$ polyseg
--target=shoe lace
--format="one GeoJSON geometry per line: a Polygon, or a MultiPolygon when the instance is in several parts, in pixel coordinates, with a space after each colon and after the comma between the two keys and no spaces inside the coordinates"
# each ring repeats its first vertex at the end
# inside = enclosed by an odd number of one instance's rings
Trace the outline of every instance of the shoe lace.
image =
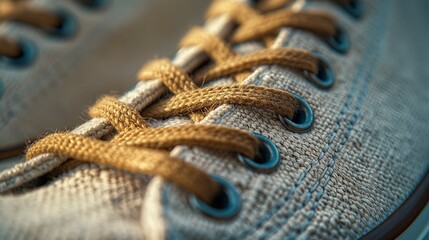
{"type": "MultiPolygon", "coordinates": [[[[58,28],[62,25],[63,19],[55,13],[51,11],[30,5],[31,0],[0,0],[0,23],[8,21],[13,21],[18,22],[29,25],[47,31],[58,28]]],[[[22,54],[22,50],[19,42],[15,39],[9,38],[4,36],[0,36],[0,56],[2,55],[10,58],[14,58],[18,57],[22,54]]],[[[90,4],[90,0],[72,0],[82,4],[86,5],[90,4]]]]}
{"type": "Polygon", "coordinates": [[[259,1],[255,8],[243,3],[226,0],[216,0],[210,8],[207,15],[209,19],[225,14],[232,18],[236,24],[236,28],[228,38],[223,39],[200,28],[194,28],[181,40],[180,47],[199,45],[214,63],[190,74],[167,59],[155,60],[144,66],[138,74],[138,80],[143,81],[159,78],[172,93],[140,112],[111,96],[102,97],[89,111],[91,118],[105,118],[116,130],[117,134],[106,140],[102,140],[70,133],[53,133],[39,140],[28,149],[26,158],[30,159],[40,154],[51,153],[70,158],[75,163],[82,161],[96,163],[135,173],[159,176],[210,204],[219,193],[221,186],[204,171],[190,164],[170,155],[169,150],[178,145],[208,148],[239,153],[251,159],[258,158],[258,139],[245,131],[229,127],[214,125],[192,124],[154,128],[149,125],[148,119],[162,119],[177,116],[189,116],[196,124],[212,109],[223,104],[232,104],[255,107],[271,111],[284,117],[292,119],[298,108],[298,100],[289,92],[255,85],[233,84],[224,86],[202,87],[203,84],[222,77],[232,76],[238,83],[257,66],[274,64],[314,73],[318,72],[319,60],[309,51],[287,48],[267,48],[249,54],[239,55],[232,50],[230,45],[252,40],[259,40],[269,44],[273,35],[279,31],[281,27],[287,26],[312,32],[324,38],[336,35],[336,22],[329,14],[315,11],[295,11],[290,8],[279,8],[290,2],[283,0],[259,1]]]}

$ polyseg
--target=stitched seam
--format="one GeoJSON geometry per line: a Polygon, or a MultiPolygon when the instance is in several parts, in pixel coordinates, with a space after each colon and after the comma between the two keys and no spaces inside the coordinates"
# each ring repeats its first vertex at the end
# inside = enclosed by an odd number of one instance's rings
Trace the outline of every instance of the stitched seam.
{"type": "MultiPolygon", "coordinates": [[[[352,117],[349,121],[347,125],[346,130],[342,137],[339,145],[334,151],[333,155],[326,166],[323,170],[317,181],[308,191],[312,196],[316,189],[324,178],[328,172],[328,176],[321,185],[321,187],[316,196],[310,212],[307,216],[306,222],[303,224],[296,230],[289,235],[293,235],[298,233],[302,233],[309,225],[316,212],[319,201],[323,198],[326,187],[330,181],[331,178],[334,171],[334,165],[338,155],[344,147],[348,140],[355,124],[359,118],[361,110],[362,104],[364,102],[370,80],[372,75],[372,70],[366,78],[365,85],[359,96],[357,105],[356,110],[352,117]]],[[[297,236],[293,236],[292,239],[297,236]]]]}
{"type": "MultiPolygon", "coordinates": [[[[322,180],[329,170],[329,177],[322,183],[321,188],[317,194],[315,200],[312,207],[312,211],[307,216],[306,223],[299,228],[297,230],[290,234],[290,238],[295,238],[299,232],[300,232],[308,226],[315,213],[314,209],[316,209],[318,204],[324,193],[325,188],[329,182],[334,170],[332,166],[335,162],[338,153],[342,150],[350,135],[350,133],[359,116],[360,112],[360,107],[362,104],[368,87],[370,76],[371,78],[371,72],[367,72],[368,76],[363,87],[360,92],[357,102],[355,112],[347,125],[346,130],[341,139],[340,145],[335,149],[334,154],[329,161],[327,165],[323,170],[321,175],[315,183],[307,189],[307,196],[305,200],[301,205],[301,206],[285,215],[281,220],[279,224],[275,225],[276,228],[269,232],[261,236],[261,238],[265,238],[274,234],[280,230],[278,226],[285,224],[289,218],[298,211],[304,208],[310,201],[313,194],[317,188],[320,184],[322,180]]],[[[382,34],[380,32],[374,36],[380,36],[375,39],[380,39],[382,34]]],[[[375,64],[370,66],[375,66],[375,64]]],[[[384,14],[379,15],[383,16],[384,14]]],[[[363,64],[366,66],[367,64],[363,64]]]]}
{"type": "MultiPolygon", "coordinates": [[[[307,216],[306,222],[299,228],[294,232],[290,235],[301,232],[302,233],[310,224],[317,210],[317,206],[324,195],[326,186],[328,185],[331,179],[335,169],[334,168],[335,161],[337,158],[337,153],[339,154],[344,147],[348,140],[350,136],[354,126],[359,118],[364,101],[374,72],[376,68],[380,63],[381,45],[380,47],[382,41],[378,41],[373,50],[377,51],[377,56],[375,56],[373,60],[369,70],[366,76],[363,88],[359,96],[357,101],[356,112],[350,120],[347,126],[347,130],[344,134],[341,142],[337,149],[324,170],[318,181],[320,182],[326,173],[326,169],[328,169],[328,176],[326,180],[322,183],[322,186],[318,193],[317,192],[316,198],[311,208],[311,212],[307,216]]],[[[387,7],[383,7],[384,10],[382,14],[380,14],[380,19],[384,19],[384,21],[376,21],[379,22],[383,22],[378,29],[384,29],[381,31],[376,35],[378,35],[377,39],[382,39],[384,34],[385,29],[386,10],[387,7]]],[[[386,6],[386,0],[383,5],[386,6]]]]}
{"type": "MultiPolygon", "coordinates": [[[[344,105],[336,122],[336,126],[324,147],[321,152],[317,160],[312,162],[312,164],[302,173],[300,175],[295,183],[292,188],[283,200],[279,202],[277,206],[273,208],[266,214],[261,218],[259,222],[255,224],[251,227],[241,232],[231,239],[238,239],[243,238],[247,236],[260,227],[267,221],[290,200],[290,198],[294,193],[297,188],[303,181],[307,175],[312,169],[315,165],[319,163],[329,149],[331,144],[334,142],[337,132],[339,131],[340,125],[349,109],[355,92],[358,84],[359,75],[360,70],[366,65],[362,64],[358,71],[353,84],[352,88],[349,93],[346,101],[344,105]]],[[[215,121],[216,124],[220,124],[221,120],[230,115],[236,110],[236,106],[233,106],[221,116],[217,119],[215,121]]],[[[273,68],[271,67],[266,67],[255,80],[253,83],[255,84],[259,84],[264,76],[273,68]]],[[[292,38],[295,31],[291,31],[291,33],[287,40],[282,44],[283,47],[288,46],[287,45],[292,38]]],[[[169,211],[163,213],[167,223],[169,223],[169,211]]],[[[168,209],[169,202],[162,202],[164,209],[168,209]]],[[[173,228],[169,228],[168,232],[173,231],[169,234],[177,235],[173,232],[177,231],[173,228]]],[[[171,227],[171,223],[166,225],[171,227]]],[[[305,200],[306,204],[310,201],[305,200]]],[[[169,197],[164,195],[163,197],[169,197]]],[[[300,209],[296,209],[295,212],[300,209]]]]}
{"type": "MultiPolygon", "coordinates": [[[[243,238],[250,234],[255,230],[259,228],[263,223],[267,221],[290,200],[289,198],[293,195],[298,186],[300,185],[314,165],[320,162],[327,150],[329,150],[330,145],[334,142],[337,131],[338,132],[340,123],[343,119],[345,114],[347,113],[353,98],[354,92],[356,91],[357,83],[357,78],[356,76],[353,86],[343,107],[339,117],[337,120],[337,124],[336,129],[333,133],[329,138],[327,143],[318,158],[317,163],[313,162],[309,169],[306,169],[305,175],[301,174],[297,181],[284,199],[285,200],[280,201],[276,207],[271,209],[268,213],[263,216],[258,223],[247,229],[241,232],[231,239],[236,239],[243,238]]],[[[255,80],[252,84],[259,84],[263,78],[272,68],[271,66],[265,68],[255,80]]],[[[217,119],[215,121],[216,124],[220,124],[221,120],[230,115],[236,110],[236,106],[233,106],[221,116],[217,119]]],[[[282,47],[287,46],[293,37],[293,36],[296,31],[292,30],[290,34],[286,40],[282,43],[282,47]]],[[[169,218],[168,214],[164,213],[167,223],[169,218]]],[[[167,204],[162,207],[168,208],[168,201],[162,204],[167,204]]],[[[169,229],[169,231],[176,231],[173,229],[169,229]]],[[[364,63],[360,66],[363,67],[364,63]]]]}
{"type": "MultiPolygon", "coordinates": [[[[328,138],[327,143],[323,147],[317,159],[310,164],[298,177],[292,187],[283,199],[277,203],[277,206],[271,209],[263,216],[259,222],[255,224],[251,227],[243,231],[236,236],[235,239],[239,239],[247,236],[260,227],[272,217],[291,199],[295,192],[298,188],[303,182],[312,169],[325,157],[325,155],[331,147],[335,140],[341,124],[345,116],[348,112],[355,92],[357,87],[357,79],[356,77],[353,86],[349,93],[345,103],[342,108],[338,117],[335,123],[335,126],[331,134],[328,138]]],[[[294,208],[292,211],[288,211],[285,215],[286,219],[293,215],[298,209],[294,208]]],[[[307,203],[311,200],[307,197],[304,202],[307,203]]]]}
{"type": "MultiPolygon", "coordinates": [[[[247,236],[260,227],[273,216],[289,201],[303,181],[312,168],[322,160],[337,136],[336,136],[340,127],[340,124],[344,119],[345,114],[349,112],[348,111],[358,84],[358,80],[361,75],[361,70],[367,65],[366,62],[368,61],[363,61],[356,75],[353,86],[336,122],[336,125],[332,133],[328,139],[328,141],[323,148],[317,160],[312,162],[308,168],[303,172],[300,175],[284,199],[275,207],[270,210],[262,217],[260,221],[252,226],[252,227],[245,230],[238,234],[235,238],[243,238],[247,236]]],[[[262,240],[274,234],[279,230],[278,226],[284,225],[287,220],[298,211],[310,202],[313,191],[311,195],[307,196],[301,206],[295,208],[288,212],[283,216],[278,224],[271,226],[273,230],[265,233],[260,237],[262,240]]],[[[315,191],[323,177],[327,172],[328,166],[323,171],[321,176],[315,184],[309,190],[315,191]]],[[[373,40],[380,38],[381,32],[379,34],[375,34],[375,39],[373,40]]],[[[332,157],[328,164],[333,164],[332,157]]],[[[316,199],[319,195],[323,195],[323,193],[317,193],[316,199]]],[[[326,180],[322,185],[329,183],[326,180]]],[[[346,128],[349,129],[349,124],[346,128]]],[[[356,111],[360,111],[357,108],[356,111]]],[[[344,136],[347,134],[345,132],[344,136]]]]}
{"type": "MultiPolygon", "coordinates": [[[[291,200],[296,191],[303,183],[305,179],[310,172],[325,156],[325,155],[332,146],[333,148],[333,144],[339,135],[337,136],[338,131],[340,130],[340,126],[348,112],[353,98],[352,97],[356,91],[356,87],[350,94],[351,98],[346,100],[351,100],[345,103],[341,112],[335,124],[335,127],[331,135],[328,139],[328,142],[324,146],[320,153],[318,158],[314,161],[301,173],[291,189],[284,200],[283,205],[278,207],[273,215],[290,200],[291,200]]],[[[306,206],[310,202],[314,192],[319,185],[321,179],[326,173],[326,168],[322,172],[322,176],[318,178],[318,179],[308,191],[307,195],[303,202],[298,206],[287,212],[283,215],[281,213],[279,222],[269,227],[272,230],[265,233],[257,239],[264,239],[274,234],[279,230],[277,227],[286,223],[289,218],[291,217],[297,212],[306,206]]]]}
{"type": "MultiPolygon", "coordinates": [[[[170,224],[169,207],[169,200],[170,196],[169,191],[170,186],[167,186],[168,185],[164,184],[161,190],[162,192],[163,190],[161,202],[162,206],[162,209],[164,209],[164,218],[166,223],[167,235],[167,239],[180,239],[179,234],[177,230],[174,226],[174,224],[170,224]]],[[[237,106],[235,105],[231,105],[231,108],[227,111],[225,111],[221,117],[217,118],[214,122],[215,124],[219,124],[222,119],[234,113],[237,108],[237,106]]],[[[263,67],[265,68],[256,78],[254,82],[255,83],[259,83],[262,79],[269,71],[273,67],[263,67]]],[[[192,153],[192,150],[188,149],[187,149],[181,154],[185,155],[189,153],[192,153]]]]}
{"type": "MultiPolygon", "coordinates": [[[[169,210],[169,201],[167,200],[164,201],[165,198],[169,198],[169,191],[164,191],[162,188],[161,191],[163,191],[161,203],[164,210],[164,216],[167,227],[167,238],[170,239],[169,236],[174,236],[173,240],[174,239],[179,236],[178,235],[177,230],[175,229],[173,224],[170,224],[169,218],[170,219],[168,208],[169,210]]],[[[222,114],[222,116],[218,117],[214,122],[215,124],[219,124],[223,119],[229,116],[233,113],[234,113],[238,106],[234,105],[230,105],[230,109],[229,109],[222,114]]],[[[265,66],[260,68],[265,68],[256,78],[253,82],[249,82],[258,85],[269,71],[272,69],[272,66],[265,66]]],[[[284,46],[288,45],[290,41],[293,37],[296,32],[295,30],[291,30],[286,40],[282,45],[283,46],[284,46]]],[[[192,152],[191,150],[187,149],[181,154],[185,155],[192,152]]],[[[167,187],[165,184],[163,188],[167,187]]]]}

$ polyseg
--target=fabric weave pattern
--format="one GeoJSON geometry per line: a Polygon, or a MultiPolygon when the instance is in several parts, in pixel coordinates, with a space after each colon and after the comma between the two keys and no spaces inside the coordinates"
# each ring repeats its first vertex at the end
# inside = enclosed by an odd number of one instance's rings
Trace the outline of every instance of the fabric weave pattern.
{"type": "MultiPolygon", "coordinates": [[[[406,199],[429,168],[428,150],[425,145],[429,130],[425,123],[429,120],[429,107],[422,104],[429,100],[425,91],[429,86],[424,80],[429,77],[429,70],[421,67],[429,64],[429,55],[423,46],[429,39],[425,26],[425,12],[416,1],[404,7],[400,1],[363,1],[366,13],[360,21],[353,20],[339,8],[327,2],[306,4],[305,8],[322,8],[334,14],[349,33],[353,45],[347,55],[340,55],[332,51],[322,40],[307,32],[284,28],[277,38],[275,46],[285,46],[319,51],[333,62],[337,79],[331,90],[321,90],[307,82],[299,72],[275,66],[258,68],[245,82],[295,92],[306,98],[314,109],[316,118],[313,129],[305,134],[292,133],[283,127],[276,116],[268,111],[236,106],[222,106],[211,112],[203,122],[236,127],[246,131],[260,133],[271,139],[279,149],[282,161],[278,170],[271,174],[256,173],[244,167],[233,154],[203,149],[180,147],[173,150],[172,155],[226,178],[236,185],[243,199],[243,208],[237,217],[228,221],[219,221],[209,218],[189,207],[186,193],[166,184],[159,178],[152,179],[147,188],[148,178],[88,164],[82,165],[60,176],[49,184],[31,191],[24,186],[13,195],[5,195],[0,198],[0,213],[3,217],[0,227],[1,238],[33,236],[39,238],[135,238],[234,239],[265,239],[269,238],[308,239],[357,238],[375,227],[387,217],[406,199]],[[422,50],[418,52],[409,42],[414,42],[422,50]],[[408,25],[416,26],[412,30],[408,25]]],[[[2,192],[21,184],[32,174],[41,175],[50,168],[61,163],[63,159],[41,156],[0,175],[2,192]]],[[[161,83],[153,81],[139,83],[124,99],[140,94],[138,110],[146,106],[160,95],[161,83]]],[[[74,131],[97,137],[109,133],[112,129],[100,119],[94,119],[74,131]]],[[[186,121],[176,117],[160,124],[177,124],[186,121]]]]}
{"type": "Polygon", "coordinates": [[[165,232],[155,236],[192,238],[265,239],[269,238],[304,239],[330,239],[357,238],[375,227],[391,214],[409,195],[428,170],[429,163],[425,141],[428,131],[425,121],[429,116],[429,108],[421,104],[429,99],[422,89],[427,89],[428,85],[421,79],[427,79],[429,72],[420,65],[428,60],[427,50],[422,46],[424,53],[410,57],[415,49],[405,43],[411,42],[411,34],[418,34],[419,42],[429,38],[423,30],[421,19],[411,19],[412,23],[397,19],[397,15],[414,14],[420,11],[407,4],[406,11],[399,12],[401,3],[392,1],[364,2],[365,14],[362,20],[355,22],[339,10],[327,4],[307,4],[308,8],[319,6],[336,14],[351,36],[352,47],[348,55],[342,56],[332,52],[324,43],[307,33],[285,29],[277,40],[283,46],[318,50],[332,60],[337,74],[337,81],[333,89],[323,92],[306,83],[299,74],[277,67],[269,67],[258,71],[245,82],[288,90],[304,96],[315,109],[316,121],[311,133],[297,134],[285,131],[275,116],[262,111],[234,106],[222,107],[211,113],[204,123],[213,123],[236,127],[264,134],[274,141],[279,148],[282,156],[282,164],[279,170],[270,175],[253,173],[234,161],[235,156],[185,148],[174,152],[183,159],[205,168],[212,173],[221,175],[235,183],[241,191],[244,206],[238,219],[221,223],[208,219],[187,206],[185,195],[173,188],[163,187],[159,178],[149,185],[145,206],[161,209],[162,214],[143,214],[145,222],[149,226],[163,224],[165,232]],[[416,24],[421,31],[414,29],[408,36],[401,33],[400,27],[406,28],[407,24],[416,24]],[[414,59],[404,69],[409,71],[396,71],[401,64],[398,59],[414,59]],[[160,207],[154,207],[153,200],[158,195],[160,207]]]}

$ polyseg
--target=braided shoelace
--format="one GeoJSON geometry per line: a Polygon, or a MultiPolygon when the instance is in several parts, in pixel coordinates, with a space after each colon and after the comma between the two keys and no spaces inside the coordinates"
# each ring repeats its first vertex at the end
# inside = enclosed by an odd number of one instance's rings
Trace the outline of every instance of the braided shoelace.
{"type": "MultiPolygon", "coordinates": [[[[59,15],[55,13],[45,9],[41,9],[30,5],[31,0],[0,0],[0,23],[8,21],[14,21],[30,25],[45,31],[49,32],[50,30],[58,28],[62,25],[63,19],[59,15]]],[[[22,50],[20,44],[14,39],[8,38],[5,36],[0,36],[0,56],[2,55],[10,58],[14,58],[18,57],[22,54],[22,50]]],[[[93,2],[90,0],[72,0],[89,7],[93,2]]]]}
{"type": "Polygon", "coordinates": [[[226,0],[218,0],[213,3],[207,14],[208,19],[227,14],[238,26],[227,39],[222,39],[200,28],[195,28],[186,35],[180,43],[180,47],[199,46],[211,59],[213,64],[191,74],[173,64],[167,59],[156,60],[146,65],[138,74],[138,80],[143,81],[159,78],[170,91],[170,95],[139,112],[113,97],[102,97],[90,110],[90,116],[96,118],[104,118],[116,129],[117,134],[108,140],[100,140],[85,136],[75,135],[71,133],[55,133],[47,136],[35,143],[28,149],[26,158],[30,159],[40,154],[51,153],[77,160],[96,163],[135,173],[160,176],[209,204],[214,200],[220,190],[221,186],[202,170],[170,155],[169,150],[178,145],[208,148],[239,153],[251,159],[257,159],[259,154],[258,140],[246,131],[222,126],[194,124],[154,128],[150,127],[147,119],[162,119],[177,116],[189,116],[196,124],[212,109],[223,104],[233,104],[254,107],[269,110],[291,120],[298,109],[298,100],[289,92],[260,86],[237,84],[201,88],[202,84],[223,77],[232,76],[235,81],[239,82],[257,66],[274,64],[318,74],[319,60],[309,51],[285,48],[268,48],[244,55],[240,55],[232,51],[230,44],[240,43],[252,40],[270,43],[272,38],[282,27],[287,26],[311,32],[323,38],[334,36],[337,30],[335,21],[329,14],[313,11],[296,11],[282,7],[289,1],[281,0],[261,1],[254,9],[247,4],[226,0]]]}

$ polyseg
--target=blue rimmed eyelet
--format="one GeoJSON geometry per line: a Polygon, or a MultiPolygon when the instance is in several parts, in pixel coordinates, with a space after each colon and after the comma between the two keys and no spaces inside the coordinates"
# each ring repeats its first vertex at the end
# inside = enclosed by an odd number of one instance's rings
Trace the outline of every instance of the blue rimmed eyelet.
{"type": "Polygon", "coordinates": [[[235,216],[240,211],[241,207],[241,198],[238,192],[233,184],[221,177],[214,175],[212,177],[214,181],[215,181],[221,185],[221,190],[216,197],[212,204],[210,205],[199,199],[196,196],[192,195],[189,198],[189,202],[192,207],[211,217],[222,219],[229,219],[235,216]]]}
{"type": "Polygon", "coordinates": [[[315,51],[311,53],[318,58],[319,62],[318,67],[318,73],[316,74],[312,73],[308,71],[304,71],[306,78],[307,79],[320,88],[325,89],[331,88],[334,85],[335,81],[335,73],[332,65],[329,60],[320,53],[315,51]]]}
{"type": "Polygon", "coordinates": [[[66,11],[62,10],[57,10],[55,14],[59,17],[60,21],[60,22],[59,26],[55,27],[53,27],[47,30],[49,35],[56,37],[63,38],[68,38],[74,36],[77,31],[78,27],[77,21],[75,17],[66,11]]]}
{"type": "Polygon", "coordinates": [[[312,107],[309,104],[305,99],[300,96],[296,94],[293,94],[294,98],[298,100],[299,103],[297,112],[295,114],[292,119],[289,119],[279,115],[279,119],[284,126],[288,129],[294,132],[298,132],[301,133],[309,131],[313,124],[314,120],[314,116],[312,107]]]}
{"type": "Polygon", "coordinates": [[[252,133],[259,141],[259,149],[258,155],[255,159],[251,159],[241,154],[238,154],[238,159],[252,169],[258,172],[266,173],[270,173],[277,169],[280,163],[280,155],[278,150],[275,144],[268,138],[263,135],[256,133],[252,133]]]}
{"type": "Polygon", "coordinates": [[[19,45],[20,49],[20,55],[13,57],[8,56],[0,55],[0,65],[3,65],[7,67],[23,67],[27,66],[32,63],[35,59],[37,54],[36,46],[31,42],[27,40],[23,39],[18,39],[20,40],[16,40],[19,45]]]}
{"type": "Polygon", "coordinates": [[[88,0],[86,1],[80,1],[82,5],[91,10],[97,10],[102,8],[106,6],[110,1],[108,0],[88,0]]]}
{"type": "Polygon", "coordinates": [[[347,4],[343,6],[344,10],[350,15],[356,19],[360,19],[363,15],[364,9],[361,1],[359,0],[349,0],[347,4]]]}
{"type": "Polygon", "coordinates": [[[328,37],[326,40],[327,44],[334,50],[339,53],[343,54],[347,53],[350,48],[350,39],[348,33],[341,27],[337,26],[337,28],[335,36],[328,37]]]}

